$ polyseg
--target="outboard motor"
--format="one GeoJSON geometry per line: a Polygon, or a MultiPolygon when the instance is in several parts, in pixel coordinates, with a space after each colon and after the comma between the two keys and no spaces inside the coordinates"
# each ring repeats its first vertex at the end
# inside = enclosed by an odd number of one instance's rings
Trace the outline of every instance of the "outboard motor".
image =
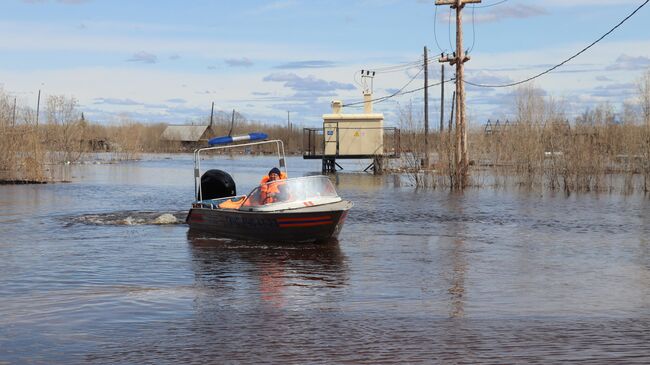
{"type": "MultiPolygon", "coordinates": [[[[216,169],[212,169],[205,172],[201,177],[201,191],[203,200],[216,199],[225,197],[236,196],[236,185],[231,175],[221,170],[216,169]]],[[[199,200],[200,196],[197,196],[197,200],[199,200]]]]}

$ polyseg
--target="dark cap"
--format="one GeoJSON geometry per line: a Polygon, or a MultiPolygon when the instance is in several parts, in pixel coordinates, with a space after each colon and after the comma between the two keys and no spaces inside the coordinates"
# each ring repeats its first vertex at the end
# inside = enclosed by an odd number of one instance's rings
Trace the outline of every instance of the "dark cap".
{"type": "Polygon", "coordinates": [[[279,177],[281,174],[280,170],[276,167],[273,167],[269,172],[268,174],[269,176],[274,173],[278,175],[279,177]]]}

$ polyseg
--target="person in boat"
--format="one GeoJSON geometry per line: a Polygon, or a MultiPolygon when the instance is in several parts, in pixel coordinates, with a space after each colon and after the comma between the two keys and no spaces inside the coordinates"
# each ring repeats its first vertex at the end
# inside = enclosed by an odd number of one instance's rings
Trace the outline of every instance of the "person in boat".
{"type": "Polygon", "coordinates": [[[219,204],[219,208],[226,209],[239,209],[242,205],[247,206],[255,206],[268,204],[276,202],[288,200],[290,198],[285,184],[280,181],[287,178],[287,174],[274,167],[269,172],[260,182],[260,188],[248,199],[244,202],[245,198],[230,199],[219,204]]]}
{"type": "Polygon", "coordinates": [[[260,191],[261,195],[260,197],[262,204],[268,204],[280,201],[286,200],[288,195],[285,184],[280,181],[287,179],[286,173],[280,171],[277,167],[273,167],[266,176],[264,176],[260,182],[260,191]]]}

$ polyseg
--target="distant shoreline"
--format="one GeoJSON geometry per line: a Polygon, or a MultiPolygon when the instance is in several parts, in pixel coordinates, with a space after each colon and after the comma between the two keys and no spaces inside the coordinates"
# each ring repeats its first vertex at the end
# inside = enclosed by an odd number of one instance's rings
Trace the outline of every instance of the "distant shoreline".
{"type": "Polygon", "coordinates": [[[23,185],[42,184],[47,184],[51,182],[47,181],[27,180],[17,180],[13,179],[15,180],[0,180],[0,185],[23,185]]]}

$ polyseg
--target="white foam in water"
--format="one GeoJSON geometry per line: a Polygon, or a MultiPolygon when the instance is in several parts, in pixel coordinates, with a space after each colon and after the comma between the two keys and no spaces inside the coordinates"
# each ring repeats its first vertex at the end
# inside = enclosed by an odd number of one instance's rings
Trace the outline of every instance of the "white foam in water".
{"type": "Polygon", "coordinates": [[[140,223],[135,219],[130,216],[129,216],[123,220],[122,223],[126,225],[132,225],[140,223]]]}
{"type": "Polygon", "coordinates": [[[73,218],[73,222],[98,225],[124,225],[128,226],[139,225],[147,225],[151,224],[156,225],[168,225],[181,223],[182,219],[171,213],[166,213],[162,214],[154,212],[115,212],[117,213],[98,214],[94,214],[73,218]]]}
{"type": "Polygon", "coordinates": [[[132,217],[128,216],[130,217],[123,218],[125,219],[121,222],[127,225],[127,226],[134,225],[132,224],[136,222],[135,221],[132,217]]]}
{"type": "Polygon", "coordinates": [[[174,215],[167,213],[165,213],[158,217],[153,221],[153,224],[172,224],[177,223],[177,219],[174,215]]]}

